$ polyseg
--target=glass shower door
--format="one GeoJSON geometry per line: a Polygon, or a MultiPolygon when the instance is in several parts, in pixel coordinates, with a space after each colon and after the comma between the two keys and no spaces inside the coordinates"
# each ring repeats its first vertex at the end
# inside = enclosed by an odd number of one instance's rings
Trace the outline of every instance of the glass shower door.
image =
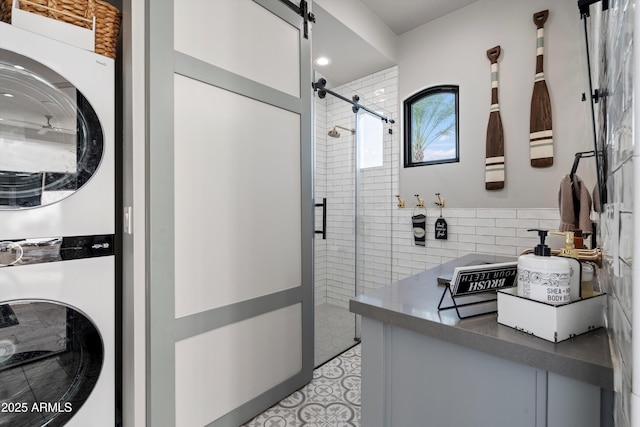
{"type": "Polygon", "coordinates": [[[355,115],[350,104],[335,98],[328,97],[324,100],[316,100],[316,145],[315,198],[317,206],[326,200],[324,206],[319,206],[316,211],[316,230],[323,228],[322,209],[326,209],[325,240],[321,234],[316,234],[314,263],[315,281],[315,361],[318,366],[343,352],[359,342],[360,336],[359,319],[348,310],[348,301],[356,295],[389,283],[391,276],[391,208],[392,204],[390,139],[385,138],[386,127],[381,119],[360,109],[355,115]]]}
{"type": "Polygon", "coordinates": [[[355,317],[348,309],[348,302],[355,294],[355,219],[356,215],[355,192],[355,118],[350,105],[336,98],[327,96],[324,100],[316,97],[316,123],[315,200],[317,205],[326,200],[325,207],[316,207],[316,230],[322,229],[322,214],[326,215],[324,240],[322,234],[316,234],[314,262],[315,288],[315,365],[319,366],[346,350],[355,344],[355,317]]]}

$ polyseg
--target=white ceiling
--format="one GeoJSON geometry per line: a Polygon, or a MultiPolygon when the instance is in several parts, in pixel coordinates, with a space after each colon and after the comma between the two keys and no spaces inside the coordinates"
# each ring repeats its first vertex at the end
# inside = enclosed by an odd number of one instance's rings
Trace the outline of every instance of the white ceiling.
{"type": "MultiPolygon", "coordinates": [[[[330,87],[335,87],[395,65],[393,61],[373,47],[365,40],[315,3],[313,9],[316,19],[312,32],[312,51],[314,60],[320,56],[327,56],[333,61],[329,66],[319,67],[314,64],[314,68],[328,80],[330,87]]],[[[379,18],[388,27],[398,36],[404,33],[470,4],[477,0],[333,0],[337,1],[359,1],[379,18]]]]}
{"type": "Polygon", "coordinates": [[[477,0],[367,0],[360,0],[363,4],[375,14],[392,30],[398,35],[402,34],[472,3],[477,0]]]}

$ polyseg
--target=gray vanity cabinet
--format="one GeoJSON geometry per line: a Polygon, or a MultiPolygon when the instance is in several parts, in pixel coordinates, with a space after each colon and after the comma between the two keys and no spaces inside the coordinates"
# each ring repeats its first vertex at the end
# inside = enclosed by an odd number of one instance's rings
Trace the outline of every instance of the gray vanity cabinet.
{"type": "Polygon", "coordinates": [[[362,318],[362,425],[369,427],[412,426],[455,427],[585,427],[613,426],[600,419],[610,414],[610,409],[602,410],[601,391],[599,387],[521,363],[508,360],[375,320],[362,318]]]}

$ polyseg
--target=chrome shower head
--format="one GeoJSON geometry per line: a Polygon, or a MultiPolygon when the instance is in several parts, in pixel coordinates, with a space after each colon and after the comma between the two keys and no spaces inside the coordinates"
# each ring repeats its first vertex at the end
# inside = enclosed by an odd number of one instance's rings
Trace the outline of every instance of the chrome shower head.
{"type": "Polygon", "coordinates": [[[355,129],[352,129],[337,125],[333,127],[333,129],[328,132],[328,135],[331,137],[336,138],[340,137],[340,133],[338,132],[336,128],[338,128],[351,132],[352,136],[355,132],[355,129]]]}
{"type": "Polygon", "coordinates": [[[340,133],[337,131],[335,127],[333,129],[328,132],[328,136],[335,138],[336,138],[340,137],[340,133]]]}

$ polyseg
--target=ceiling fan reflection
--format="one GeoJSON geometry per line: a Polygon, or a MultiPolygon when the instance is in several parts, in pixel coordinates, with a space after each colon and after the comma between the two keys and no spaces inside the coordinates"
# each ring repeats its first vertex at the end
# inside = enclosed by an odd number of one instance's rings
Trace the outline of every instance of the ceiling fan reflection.
{"type": "Polygon", "coordinates": [[[51,135],[70,136],[74,136],[78,133],[76,129],[59,127],[54,125],[56,121],[55,116],[51,115],[44,115],[46,120],[43,125],[43,121],[36,122],[36,121],[23,120],[19,118],[3,115],[0,119],[0,133],[17,136],[22,135],[40,138],[46,137],[48,133],[51,135]]]}
{"type": "Polygon", "coordinates": [[[56,127],[51,124],[51,119],[54,117],[51,115],[45,115],[46,121],[46,123],[42,125],[40,130],[37,132],[39,135],[43,135],[50,131],[53,131],[67,133],[75,133],[75,130],[56,127]]]}

